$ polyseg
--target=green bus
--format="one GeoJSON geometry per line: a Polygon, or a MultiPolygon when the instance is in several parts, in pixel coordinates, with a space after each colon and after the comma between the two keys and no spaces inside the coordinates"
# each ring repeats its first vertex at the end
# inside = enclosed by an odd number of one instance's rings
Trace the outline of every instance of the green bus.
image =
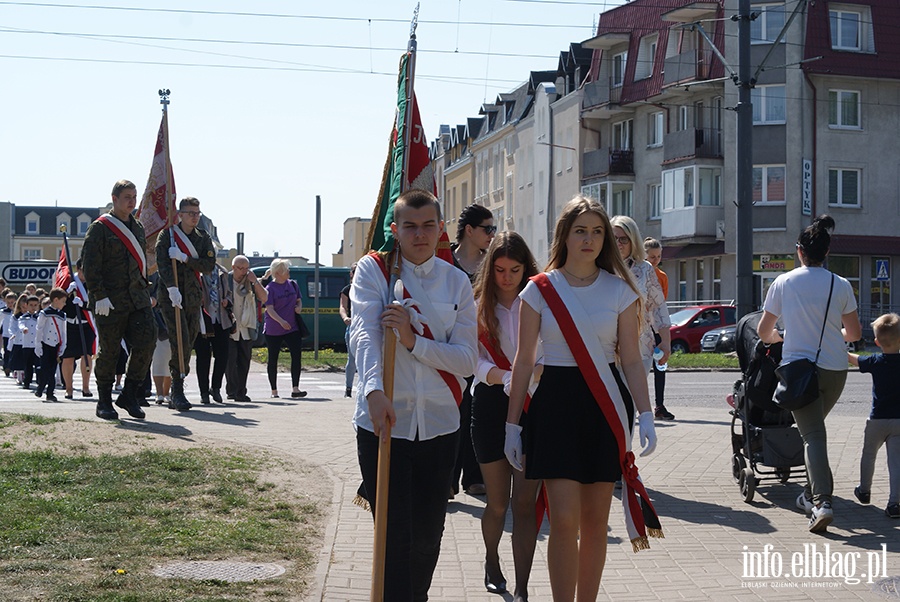
{"type": "MultiPolygon", "coordinates": [[[[316,320],[318,320],[318,348],[333,348],[339,350],[345,350],[344,336],[346,328],[339,314],[340,291],[349,283],[349,268],[339,267],[319,267],[319,300],[318,315],[316,315],[314,306],[316,293],[315,270],[314,266],[290,266],[290,278],[298,284],[302,302],[302,315],[312,335],[303,341],[303,348],[312,349],[314,345],[316,320]]],[[[251,269],[260,279],[268,268],[266,265],[251,269]]],[[[265,341],[261,330],[256,345],[264,347],[265,341]]]]}

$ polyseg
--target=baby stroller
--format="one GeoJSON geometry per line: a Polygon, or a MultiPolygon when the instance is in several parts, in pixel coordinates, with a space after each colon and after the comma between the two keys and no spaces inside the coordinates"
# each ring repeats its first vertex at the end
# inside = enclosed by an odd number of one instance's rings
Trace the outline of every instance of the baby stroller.
{"type": "Polygon", "coordinates": [[[731,409],[732,473],[745,502],[752,502],[759,481],[774,480],[784,483],[792,477],[806,477],[803,442],[790,411],[779,408],[772,400],[778,382],[775,371],[781,361],[782,343],[765,346],[758,336],[757,328],[763,312],[759,311],[745,315],[736,325],[736,349],[743,378],[735,382],[732,395],[728,399],[731,409]]]}

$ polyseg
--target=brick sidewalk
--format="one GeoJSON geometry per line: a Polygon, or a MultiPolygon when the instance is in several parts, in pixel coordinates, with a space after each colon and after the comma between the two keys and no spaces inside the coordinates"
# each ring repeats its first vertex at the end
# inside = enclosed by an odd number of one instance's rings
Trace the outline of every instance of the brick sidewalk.
{"type": "MultiPolygon", "coordinates": [[[[800,488],[799,482],[760,485],[753,504],[744,503],[730,473],[729,415],[724,403],[722,409],[679,408],[676,423],[657,423],[660,445],[650,459],[639,459],[640,471],[662,520],[666,539],[651,541],[651,550],[633,554],[625,533],[620,500],[614,499],[610,520],[610,544],[600,600],[864,600],[885,598],[872,590],[878,583],[847,584],[843,578],[808,577],[752,578],[743,575],[746,553],[762,553],[768,543],[770,566],[781,558],[783,571],[790,574],[792,555],[828,548],[833,560],[856,560],[855,577],[867,572],[867,552],[877,552],[886,544],[886,576],[900,576],[900,521],[891,521],[881,513],[888,491],[882,449],[870,506],[859,506],[851,494],[857,474],[864,419],[835,415],[828,419],[830,457],[835,478],[835,522],[824,536],[807,532],[805,517],[793,507],[800,488]]],[[[254,364],[249,386],[254,403],[202,406],[181,415],[158,406],[150,407],[143,429],[185,437],[193,435],[265,448],[281,455],[290,454],[322,466],[334,480],[331,510],[309,600],[347,601],[368,599],[372,540],[372,518],[352,503],[359,480],[351,418],[354,402],[343,398],[343,375],[304,373],[300,385],[310,392],[306,400],[270,399],[263,367],[254,364]]],[[[479,520],[484,500],[460,494],[450,503],[440,559],[431,591],[431,599],[451,602],[512,600],[483,591],[483,552],[479,520]]],[[[93,420],[94,404],[78,400],[47,405],[0,377],[0,411],[21,412],[93,420]]],[[[551,600],[546,561],[547,523],[539,537],[530,587],[531,600],[551,600]]],[[[500,545],[504,570],[512,589],[513,569],[508,534],[500,545]]],[[[279,378],[281,392],[289,392],[287,374],[279,378]]],[[[187,378],[196,400],[193,375],[187,378]]]]}

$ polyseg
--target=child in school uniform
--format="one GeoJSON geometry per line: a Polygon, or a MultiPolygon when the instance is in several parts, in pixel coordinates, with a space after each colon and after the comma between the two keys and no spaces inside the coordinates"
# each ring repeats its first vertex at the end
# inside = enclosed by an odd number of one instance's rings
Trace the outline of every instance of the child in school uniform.
{"type": "Polygon", "coordinates": [[[40,398],[46,389],[46,398],[48,402],[57,401],[54,392],[59,361],[66,347],[66,317],[63,311],[67,297],[67,292],[60,288],[53,288],[49,294],[49,307],[44,308],[38,315],[36,327],[36,342],[35,353],[40,359],[40,367],[38,377],[38,383],[35,395],[40,398]]]}
{"type": "Polygon", "coordinates": [[[21,338],[23,379],[22,377],[22,387],[29,390],[34,374],[34,370],[37,358],[35,353],[36,341],[36,328],[40,302],[37,296],[33,295],[27,298],[26,303],[26,311],[18,319],[18,325],[21,338]]]}
{"type": "Polygon", "coordinates": [[[860,464],[860,482],[853,493],[862,504],[869,504],[877,452],[884,443],[887,447],[889,482],[889,495],[885,513],[890,518],[900,518],[900,315],[889,313],[881,316],[872,323],[876,344],[881,348],[883,353],[861,357],[856,354],[849,353],[849,362],[859,367],[861,373],[871,373],[873,381],[873,401],[872,410],[866,424],[860,464]]]}
{"type": "Polygon", "coordinates": [[[0,310],[0,334],[2,337],[3,348],[2,346],[4,371],[7,377],[10,376],[9,360],[10,353],[8,349],[10,324],[14,316],[17,295],[12,291],[7,290],[3,300],[7,305],[0,310]]]}
{"type": "Polygon", "coordinates": [[[9,353],[9,361],[7,365],[16,378],[17,385],[21,386],[23,382],[24,366],[24,361],[22,347],[22,334],[19,327],[19,318],[27,311],[26,302],[29,295],[23,293],[16,299],[15,310],[9,324],[9,339],[6,347],[9,353]]]}

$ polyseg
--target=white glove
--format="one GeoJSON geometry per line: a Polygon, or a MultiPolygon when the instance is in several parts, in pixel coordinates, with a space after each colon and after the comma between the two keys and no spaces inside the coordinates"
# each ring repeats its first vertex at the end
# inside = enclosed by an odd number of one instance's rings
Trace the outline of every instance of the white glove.
{"type": "Polygon", "coordinates": [[[503,386],[503,390],[505,395],[509,396],[511,387],[511,383],[512,373],[511,371],[506,371],[502,378],[503,386]]]}
{"type": "Polygon", "coordinates": [[[639,427],[640,443],[643,449],[640,455],[642,457],[650,455],[656,449],[657,443],[657,436],[655,431],[654,416],[652,412],[647,411],[640,414],[638,419],[639,427]]]}
{"type": "Polygon", "coordinates": [[[76,296],[73,298],[73,302],[76,306],[81,307],[83,307],[84,303],[82,299],[80,297],[76,296]]]}
{"type": "Polygon", "coordinates": [[[167,287],[167,291],[171,302],[173,307],[182,308],[182,295],[177,287],[167,287]]]}
{"type": "Polygon", "coordinates": [[[76,283],[73,280],[68,286],[66,290],[67,293],[72,293],[77,287],[76,283]]]}
{"type": "Polygon", "coordinates": [[[42,344],[38,342],[38,346],[34,348],[34,353],[36,357],[41,358],[43,353],[42,344]]]}
{"type": "Polygon", "coordinates": [[[96,301],[95,306],[95,314],[99,316],[108,316],[110,311],[115,309],[108,297],[96,301]]]}
{"type": "Polygon", "coordinates": [[[521,433],[523,428],[518,425],[506,422],[505,427],[504,453],[511,466],[517,470],[522,471],[523,469],[522,463],[523,453],[521,433]]]}
{"type": "Polygon", "coordinates": [[[188,255],[179,249],[175,247],[170,247],[169,251],[169,255],[170,259],[173,259],[182,263],[186,263],[188,255]]]}

